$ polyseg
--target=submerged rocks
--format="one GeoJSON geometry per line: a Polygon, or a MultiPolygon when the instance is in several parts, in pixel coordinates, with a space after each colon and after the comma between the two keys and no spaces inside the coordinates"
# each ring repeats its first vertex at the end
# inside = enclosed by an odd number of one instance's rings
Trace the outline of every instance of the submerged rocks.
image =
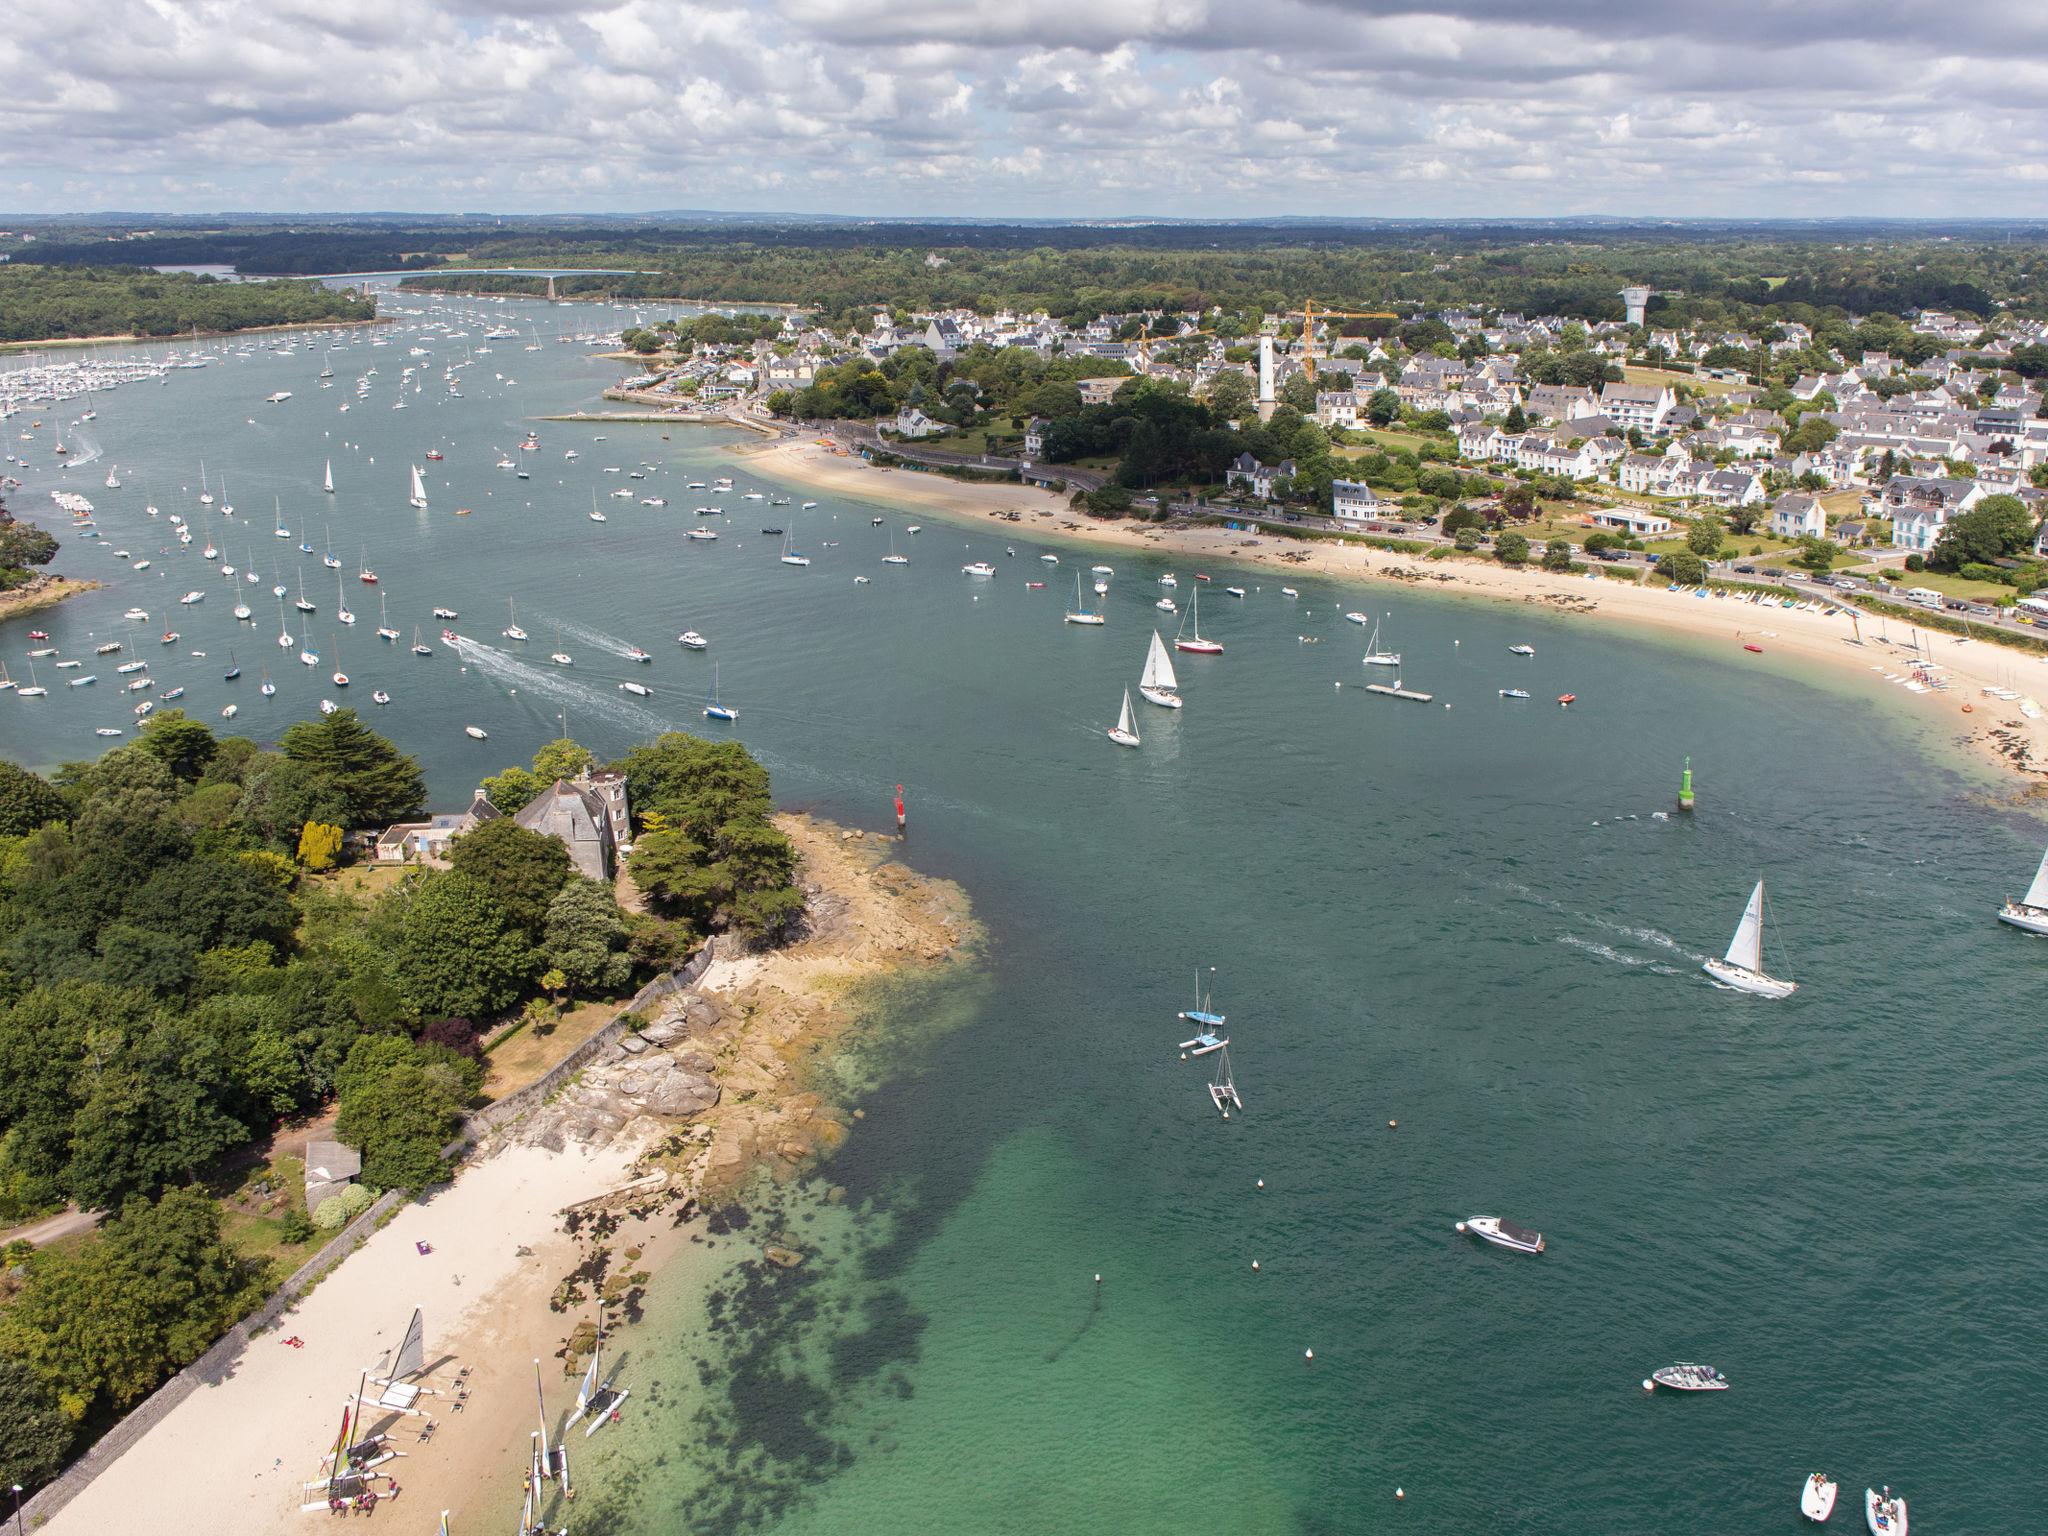
{"type": "Polygon", "coordinates": [[[764,1258],[770,1263],[785,1269],[795,1268],[804,1262],[804,1255],[790,1248],[778,1246],[770,1246],[764,1250],[764,1258]]]}

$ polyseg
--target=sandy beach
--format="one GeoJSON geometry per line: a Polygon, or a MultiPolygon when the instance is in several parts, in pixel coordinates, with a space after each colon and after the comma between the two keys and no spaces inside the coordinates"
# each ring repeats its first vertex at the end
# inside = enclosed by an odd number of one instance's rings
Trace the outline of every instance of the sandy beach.
{"type": "Polygon", "coordinates": [[[1757,605],[1728,597],[1703,598],[1600,576],[1559,574],[1471,559],[1439,560],[1328,540],[1290,540],[1210,526],[1168,527],[1131,521],[1101,522],[1075,513],[1063,496],[1026,486],[972,484],[924,472],[877,468],[807,438],[731,446],[731,453],[780,478],[820,490],[889,501],[981,528],[1015,510],[1022,521],[999,524],[1033,538],[1103,548],[1140,548],[1179,559],[1246,566],[1262,581],[1287,582],[1292,572],[1356,581],[1390,581],[1487,601],[1535,604],[1591,622],[1612,621],[1725,644],[1732,659],[1768,675],[1827,673],[1838,682],[1895,695],[1968,757],[2038,781],[2048,770],[2048,714],[2029,719],[2016,703],[1986,696],[1985,687],[2009,688],[2031,698],[2048,698],[2048,659],[1991,643],[1920,629],[1915,653],[1903,621],[1757,605]],[[1902,683],[1916,653],[1943,668],[1948,690],[1910,693],[1902,683]]]}

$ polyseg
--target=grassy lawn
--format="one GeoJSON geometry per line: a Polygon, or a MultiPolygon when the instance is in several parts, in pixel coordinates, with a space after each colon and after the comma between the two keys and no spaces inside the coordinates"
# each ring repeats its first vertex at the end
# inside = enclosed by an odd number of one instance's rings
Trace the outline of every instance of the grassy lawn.
{"type": "Polygon", "coordinates": [[[1623,369],[1626,382],[1638,384],[1687,384],[1710,396],[1724,396],[1739,389],[1754,387],[1747,384],[1712,378],[1703,375],[1627,364],[1623,369]]]}
{"type": "Polygon", "coordinates": [[[1855,568],[1858,574],[1870,575],[1903,587],[1922,586],[1950,596],[1995,605],[2016,595],[2014,589],[2002,584],[1971,579],[1958,575],[1931,571],[1911,572],[1897,566],[1886,568],[1865,565],[1855,568]]]}
{"type": "Polygon", "coordinates": [[[1346,435],[1354,438],[1363,437],[1368,441],[1363,444],[1353,443],[1332,448],[1333,453],[1347,458],[1360,458],[1376,451],[1406,450],[1414,453],[1427,445],[1455,453],[1456,439],[1448,435],[1425,433],[1396,428],[1351,429],[1346,435]]]}
{"type": "Polygon", "coordinates": [[[1009,457],[1020,455],[1023,447],[1023,434],[1006,427],[992,428],[986,426],[949,431],[942,436],[935,436],[923,440],[924,445],[946,452],[971,455],[992,454],[1009,457]]]}
{"type": "Polygon", "coordinates": [[[481,1097],[492,1102],[538,1079],[552,1066],[611,1020],[621,1006],[616,1002],[585,1002],[572,1008],[560,1018],[539,1026],[529,1023],[503,1039],[488,1052],[488,1071],[481,1097]]]}
{"type": "Polygon", "coordinates": [[[359,900],[369,901],[385,892],[417,866],[392,864],[384,865],[359,864],[337,870],[329,874],[303,876],[309,881],[325,883],[359,900]]]}

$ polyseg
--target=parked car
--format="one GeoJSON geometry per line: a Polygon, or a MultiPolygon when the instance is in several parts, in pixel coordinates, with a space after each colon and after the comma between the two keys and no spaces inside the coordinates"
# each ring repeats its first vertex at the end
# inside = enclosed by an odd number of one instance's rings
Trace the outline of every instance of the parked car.
{"type": "Polygon", "coordinates": [[[1740,574],[1756,574],[1756,566],[1744,564],[1735,567],[1736,572],[1740,574]]]}

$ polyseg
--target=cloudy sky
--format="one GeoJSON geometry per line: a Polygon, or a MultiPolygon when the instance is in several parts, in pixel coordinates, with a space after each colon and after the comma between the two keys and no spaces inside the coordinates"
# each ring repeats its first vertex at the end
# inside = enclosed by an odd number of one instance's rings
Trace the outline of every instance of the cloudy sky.
{"type": "Polygon", "coordinates": [[[1884,0],[1666,0],[1610,7],[1542,0],[1259,0],[75,0],[8,0],[0,53],[0,209],[22,212],[128,209],[587,211],[701,208],[897,215],[1787,215],[1791,214],[2038,215],[2048,179],[2048,3],[1981,0],[1955,6],[1884,0]]]}

